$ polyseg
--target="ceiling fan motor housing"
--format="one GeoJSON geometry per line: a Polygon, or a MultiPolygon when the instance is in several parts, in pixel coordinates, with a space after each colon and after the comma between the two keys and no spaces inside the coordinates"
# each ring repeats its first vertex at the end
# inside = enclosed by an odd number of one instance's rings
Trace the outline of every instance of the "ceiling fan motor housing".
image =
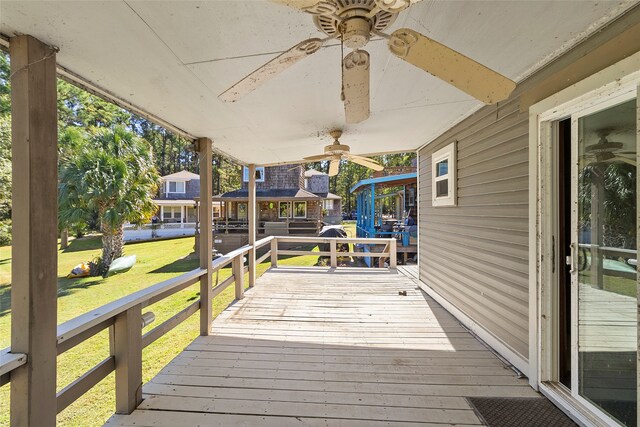
{"type": "Polygon", "coordinates": [[[352,49],[358,49],[366,45],[370,39],[371,25],[370,20],[360,17],[355,17],[345,20],[340,26],[340,31],[344,45],[352,49]]]}
{"type": "Polygon", "coordinates": [[[350,148],[348,145],[340,144],[335,143],[337,144],[333,144],[325,146],[324,150],[326,155],[340,155],[346,152],[349,152],[350,148]]]}
{"type": "Polygon", "coordinates": [[[318,29],[329,36],[335,36],[339,39],[343,40],[346,46],[355,49],[364,46],[369,39],[371,30],[382,31],[389,27],[396,20],[397,14],[384,10],[380,10],[371,17],[367,16],[376,6],[376,0],[335,0],[335,12],[331,14],[319,14],[314,16],[313,20],[318,29]],[[336,16],[339,16],[343,22],[342,26],[336,16]],[[354,42],[347,42],[348,37],[354,42]]]}

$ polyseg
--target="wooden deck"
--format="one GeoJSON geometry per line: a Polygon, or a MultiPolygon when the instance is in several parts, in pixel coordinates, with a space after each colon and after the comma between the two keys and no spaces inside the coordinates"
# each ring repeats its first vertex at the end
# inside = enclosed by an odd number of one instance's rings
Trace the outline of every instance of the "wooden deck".
{"type": "Polygon", "coordinates": [[[198,338],[143,388],[144,402],[129,416],[114,415],[107,426],[218,426],[255,425],[276,426],[303,425],[342,426],[433,425],[483,425],[464,397],[473,396],[537,397],[525,379],[517,379],[515,374],[471,335],[447,312],[417,288],[413,278],[399,271],[346,268],[342,269],[280,267],[266,272],[243,300],[232,305],[213,322],[212,336],[198,338]]]}

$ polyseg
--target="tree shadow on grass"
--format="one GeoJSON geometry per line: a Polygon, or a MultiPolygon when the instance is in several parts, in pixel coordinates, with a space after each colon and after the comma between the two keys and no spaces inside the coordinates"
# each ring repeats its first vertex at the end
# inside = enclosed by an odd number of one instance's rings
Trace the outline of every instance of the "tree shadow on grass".
{"type": "MultiPolygon", "coordinates": [[[[106,280],[100,277],[95,277],[82,280],[83,279],[68,279],[63,276],[58,278],[57,298],[68,296],[80,290],[88,289],[88,288],[99,285],[104,283],[106,280]]],[[[0,318],[11,313],[11,284],[0,285],[0,318]]]]}
{"type": "Polygon", "coordinates": [[[150,273],[182,273],[190,271],[195,269],[199,267],[199,259],[192,253],[183,258],[174,261],[170,263],[149,272],[150,273]]]}
{"type": "Polygon", "coordinates": [[[66,249],[62,250],[63,253],[70,253],[82,251],[102,249],[102,240],[100,236],[90,236],[72,240],[69,245],[66,249]]]}

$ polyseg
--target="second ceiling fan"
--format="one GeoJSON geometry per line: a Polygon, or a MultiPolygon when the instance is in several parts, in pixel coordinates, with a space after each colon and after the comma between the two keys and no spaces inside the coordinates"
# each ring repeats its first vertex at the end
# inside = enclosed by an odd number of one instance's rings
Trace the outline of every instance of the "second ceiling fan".
{"type": "Polygon", "coordinates": [[[345,160],[353,162],[366,167],[375,171],[381,171],[385,168],[375,160],[368,157],[359,156],[350,153],[350,147],[340,143],[339,139],[342,135],[342,131],[337,129],[331,131],[330,134],[334,141],[333,143],[324,147],[324,154],[313,156],[303,158],[307,162],[330,161],[328,176],[334,176],[338,174],[341,160],[345,160]]]}
{"type": "Polygon", "coordinates": [[[356,123],[366,120],[370,113],[370,96],[369,92],[370,66],[369,53],[362,49],[374,35],[385,38],[392,54],[443,80],[484,103],[491,104],[507,99],[516,86],[515,82],[454,50],[411,29],[405,28],[399,29],[390,34],[382,33],[396,20],[397,14],[420,0],[272,0],[278,3],[282,3],[313,15],[313,20],[318,29],[326,34],[326,38],[311,38],[297,44],[253,72],[218,96],[224,102],[234,102],[299,61],[315,53],[331,39],[337,39],[353,51],[342,59],[342,83],[341,98],[344,102],[346,123],[356,123]]]}

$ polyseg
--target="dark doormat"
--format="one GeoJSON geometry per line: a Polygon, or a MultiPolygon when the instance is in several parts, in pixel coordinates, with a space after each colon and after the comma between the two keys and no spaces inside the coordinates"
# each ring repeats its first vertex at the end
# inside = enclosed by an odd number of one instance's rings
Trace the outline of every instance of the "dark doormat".
{"type": "Polygon", "coordinates": [[[483,422],[490,427],[574,427],[577,425],[561,411],[545,398],[467,398],[471,405],[476,411],[483,422]]]}

